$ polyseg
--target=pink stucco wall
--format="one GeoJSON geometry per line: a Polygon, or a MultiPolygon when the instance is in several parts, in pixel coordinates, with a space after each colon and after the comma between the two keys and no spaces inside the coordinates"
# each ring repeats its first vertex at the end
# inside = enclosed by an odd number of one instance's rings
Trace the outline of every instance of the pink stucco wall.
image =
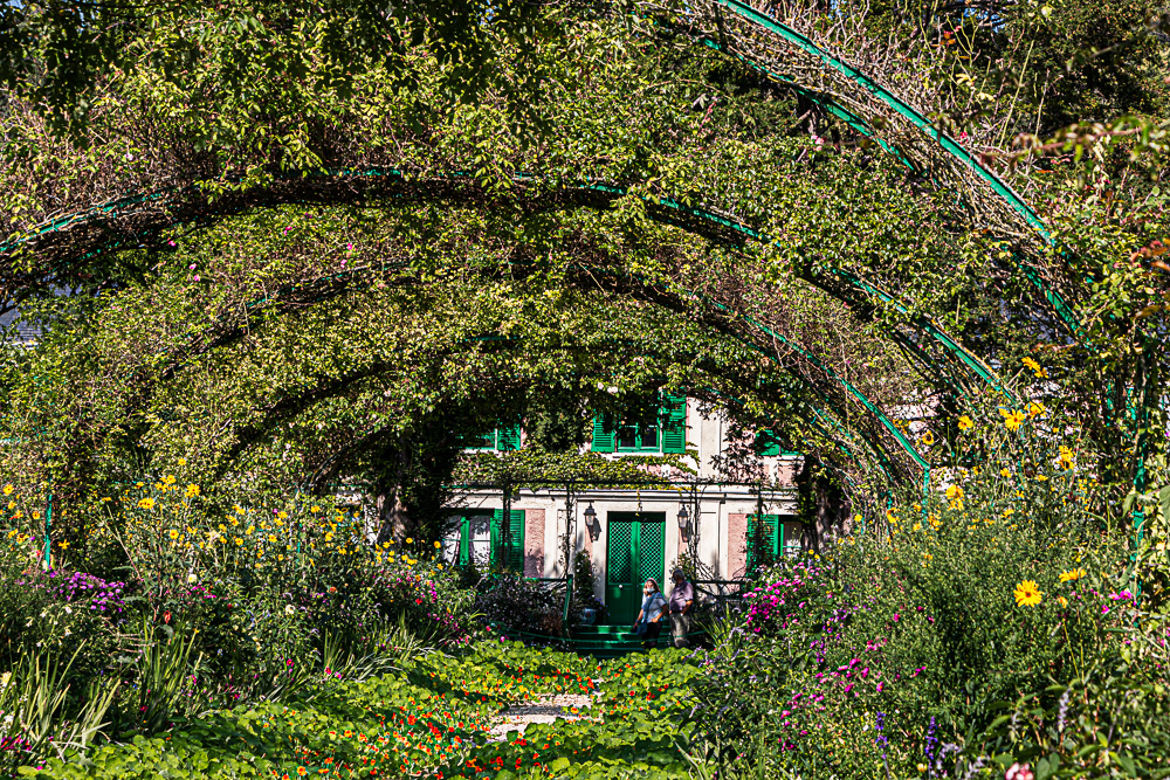
{"type": "Polygon", "coordinates": [[[545,546],[545,509],[527,509],[525,515],[525,528],[524,575],[528,577],[543,577],[545,546]]]}
{"type": "Polygon", "coordinates": [[[746,569],[747,535],[747,521],[748,515],[744,513],[728,513],[728,537],[727,541],[728,559],[728,576],[733,578],[743,575],[746,569]]]}

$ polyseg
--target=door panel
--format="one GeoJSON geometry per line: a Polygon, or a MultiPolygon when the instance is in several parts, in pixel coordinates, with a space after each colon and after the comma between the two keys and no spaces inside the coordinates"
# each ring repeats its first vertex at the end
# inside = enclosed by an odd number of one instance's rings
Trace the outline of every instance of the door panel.
{"type": "Polygon", "coordinates": [[[665,513],[609,512],[607,518],[607,550],[606,601],[610,622],[615,625],[632,624],[640,610],[642,598],[642,583],[648,578],[654,578],[661,588],[664,571],[665,513]]]}

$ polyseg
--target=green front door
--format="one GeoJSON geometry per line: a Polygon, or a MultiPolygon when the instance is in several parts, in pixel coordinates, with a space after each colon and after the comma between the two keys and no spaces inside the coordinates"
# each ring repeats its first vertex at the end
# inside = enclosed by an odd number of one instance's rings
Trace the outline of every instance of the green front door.
{"type": "Polygon", "coordinates": [[[641,606],[642,585],[647,578],[655,578],[661,589],[664,575],[665,541],[665,513],[609,512],[607,516],[607,548],[606,603],[610,623],[617,625],[634,623],[641,606]]]}

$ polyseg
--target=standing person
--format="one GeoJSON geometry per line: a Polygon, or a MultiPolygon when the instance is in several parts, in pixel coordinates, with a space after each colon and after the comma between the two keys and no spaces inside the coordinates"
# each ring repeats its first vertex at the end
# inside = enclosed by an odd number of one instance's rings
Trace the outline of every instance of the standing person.
{"type": "Polygon", "coordinates": [[[655,645],[661,629],[661,619],[667,608],[667,602],[665,597],[659,589],[656,581],[652,578],[645,581],[643,591],[644,597],[640,611],[634,627],[635,632],[643,641],[643,646],[648,648],[655,645]]]}
{"type": "Polygon", "coordinates": [[[676,568],[673,572],[673,586],[669,606],[673,643],[676,648],[686,647],[688,643],[687,637],[691,627],[691,613],[694,597],[693,585],[688,581],[684,571],[680,568],[676,568]]]}

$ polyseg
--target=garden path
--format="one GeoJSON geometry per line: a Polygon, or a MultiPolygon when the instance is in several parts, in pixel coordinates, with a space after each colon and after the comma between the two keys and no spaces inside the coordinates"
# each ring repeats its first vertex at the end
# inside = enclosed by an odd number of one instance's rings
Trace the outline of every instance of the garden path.
{"type": "Polygon", "coordinates": [[[503,740],[509,731],[517,731],[523,733],[528,724],[535,723],[553,723],[559,720],[572,721],[589,718],[587,712],[593,704],[593,696],[582,694],[539,694],[534,698],[515,703],[495,716],[490,732],[492,740],[503,740]]]}

